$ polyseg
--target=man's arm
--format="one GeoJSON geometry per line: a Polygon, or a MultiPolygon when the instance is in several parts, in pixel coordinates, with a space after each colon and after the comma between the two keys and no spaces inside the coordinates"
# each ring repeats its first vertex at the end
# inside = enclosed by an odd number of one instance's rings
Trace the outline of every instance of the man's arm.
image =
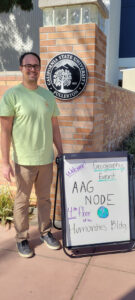
{"type": "Polygon", "coordinates": [[[58,153],[58,155],[61,155],[63,152],[61,137],[59,126],[57,117],[52,117],[52,121],[53,135],[53,141],[57,149],[58,153]]]}
{"type": "Polygon", "coordinates": [[[11,175],[14,176],[14,173],[12,167],[10,163],[10,151],[11,139],[12,133],[13,117],[1,117],[1,144],[2,162],[2,169],[4,178],[11,182],[11,175]]]}

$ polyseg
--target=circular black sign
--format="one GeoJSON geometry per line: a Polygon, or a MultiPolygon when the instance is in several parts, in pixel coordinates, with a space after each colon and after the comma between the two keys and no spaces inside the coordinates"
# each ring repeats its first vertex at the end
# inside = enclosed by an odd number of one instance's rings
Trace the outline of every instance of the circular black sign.
{"type": "Polygon", "coordinates": [[[57,98],[64,100],[68,100],[78,96],[84,89],[86,85],[87,79],[87,71],[86,67],[82,61],[77,56],[72,54],[73,53],[63,53],[54,57],[49,63],[46,69],[45,76],[45,81],[48,88],[57,98]]]}

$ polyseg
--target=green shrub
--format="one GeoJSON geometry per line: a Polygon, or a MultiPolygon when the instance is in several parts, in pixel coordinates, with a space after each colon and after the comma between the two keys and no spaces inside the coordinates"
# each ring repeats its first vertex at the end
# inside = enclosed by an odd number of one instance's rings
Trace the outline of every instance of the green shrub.
{"type": "MultiPolygon", "coordinates": [[[[1,188],[0,186],[0,220],[2,225],[4,225],[8,222],[13,222],[13,213],[14,201],[14,197],[11,192],[9,187],[2,186],[1,188]]],[[[32,218],[33,216],[34,208],[31,204],[29,207],[29,218],[32,218]]]]}
{"type": "Polygon", "coordinates": [[[13,200],[13,196],[9,188],[7,187],[1,187],[0,190],[0,216],[1,224],[5,225],[8,221],[9,222],[13,221],[13,205],[14,201],[13,200]]]}
{"type": "Polygon", "coordinates": [[[135,126],[130,133],[129,134],[129,135],[124,138],[120,144],[117,150],[127,151],[128,153],[133,155],[134,164],[135,166],[135,126]]]}

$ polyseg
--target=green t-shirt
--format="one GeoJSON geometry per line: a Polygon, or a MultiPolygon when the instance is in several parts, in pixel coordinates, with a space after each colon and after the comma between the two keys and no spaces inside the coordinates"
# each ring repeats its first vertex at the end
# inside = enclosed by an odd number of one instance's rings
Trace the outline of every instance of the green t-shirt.
{"type": "Polygon", "coordinates": [[[54,157],[53,152],[53,142],[52,125],[51,118],[59,115],[59,111],[56,103],[54,95],[49,91],[39,86],[36,90],[31,90],[26,88],[21,84],[20,84],[10,89],[5,93],[0,102],[0,116],[14,116],[12,135],[13,155],[13,160],[17,163],[21,165],[41,165],[48,164],[52,162],[54,157]]]}

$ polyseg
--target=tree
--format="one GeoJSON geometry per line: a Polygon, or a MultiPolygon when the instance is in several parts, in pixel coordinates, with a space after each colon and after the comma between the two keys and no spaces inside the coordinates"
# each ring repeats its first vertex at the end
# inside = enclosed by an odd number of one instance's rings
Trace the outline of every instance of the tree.
{"type": "Polygon", "coordinates": [[[1,0],[0,3],[0,13],[7,12],[5,13],[10,12],[12,11],[14,7],[19,7],[23,10],[30,11],[32,8],[33,10],[33,1],[31,0],[1,0]]]}
{"type": "Polygon", "coordinates": [[[57,70],[54,74],[54,76],[53,81],[56,86],[60,86],[61,88],[60,92],[64,92],[64,87],[68,87],[71,84],[72,76],[69,70],[66,70],[61,69],[57,70]]]}

